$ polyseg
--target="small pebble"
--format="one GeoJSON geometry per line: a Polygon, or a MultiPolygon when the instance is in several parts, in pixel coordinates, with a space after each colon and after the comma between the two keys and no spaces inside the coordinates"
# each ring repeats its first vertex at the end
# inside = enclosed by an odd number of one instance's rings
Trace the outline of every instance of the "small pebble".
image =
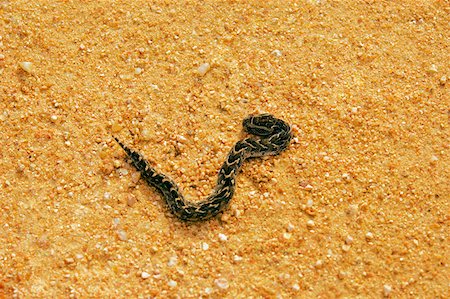
{"type": "Polygon", "coordinates": [[[123,168],[120,168],[116,171],[120,174],[119,175],[123,176],[128,175],[129,171],[127,169],[123,168]]]}
{"type": "Polygon", "coordinates": [[[315,264],[314,267],[317,268],[321,268],[323,264],[323,261],[322,260],[318,260],[315,264]]]}
{"type": "Polygon", "coordinates": [[[218,238],[219,236],[219,240],[224,242],[228,240],[228,238],[225,234],[219,233],[218,238]]]}
{"type": "Polygon", "coordinates": [[[307,207],[310,208],[313,206],[313,200],[312,199],[308,199],[307,203],[306,204],[307,207]]]}
{"type": "Polygon", "coordinates": [[[213,291],[213,289],[208,287],[206,289],[205,287],[205,291],[204,289],[205,294],[211,294],[213,291]]]}
{"type": "Polygon", "coordinates": [[[68,264],[72,264],[76,261],[72,258],[67,258],[64,260],[65,264],[70,265],[68,264]]]}
{"type": "Polygon", "coordinates": [[[446,77],[445,75],[441,77],[439,81],[441,85],[445,85],[447,81],[447,75],[446,77]]]}
{"type": "Polygon", "coordinates": [[[300,290],[300,286],[298,284],[294,284],[292,287],[293,290],[295,291],[299,291],[300,290]]]}
{"type": "Polygon", "coordinates": [[[23,164],[19,162],[17,168],[17,172],[23,172],[25,169],[25,165],[23,165],[23,164]]]}
{"type": "Polygon", "coordinates": [[[348,206],[350,207],[349,208],[347,212],[349,216],[356,216],[358,213],[359,208],[357,204],[352,204],[348,206]]]}
{"type": "Polygon", "coordinates": [[[144,141],[148,141],[151,140],[152,136],[152,132],[149,129],[145,128],[141,131],[141,137],[144,141]]]}
{"type": "Polygon", "coordinates": [[[312,220],[308,220],[306,224],[308,228],[311,228],[315,226],[315,222],[312,220]]]}
{"type": "Polygon", "coordinates": [[[141,278],[146,279],[150,277],[150,274],[144,271],[141,273],[141,278]]]}
{"type": "Polygon", "coordinates": [[[178,261],[178,257],[176,256],[172,256],[174,257],[170,257],[170,258],[167,265],[170,267],[172,267],[176,265],[178,261]]]}
{"type": "Polygon", "coordinates": [[[226,289],[230,286],[229,285],[228,281],[224,278],[219,278],[214,281],[217,286],[222,289],[226,289]]]}
{"type": "Polygon", "coordinates": [[[187,138],[182,135],[177,135],[176,138],[177,141],[183,143],[187,141],[187,138]]]}
{"type": "Polygon", "coordinates": [[[30,73],[33,71],[33,64],[31,62],[25,61],[26,62],[22,62],[21,61],[20,66],[25,72],[30,73]]]}
{"type": "Polygon", "coordinates": [[[287,228],[288,233],[289,232],[293,231],[295,227],[293,227],[295,226],[290,223],[288,223],[287,228]]]}
{"type": "Polygon", "coordinates": [[[54,122],[59,118],[55,115],[52,115],[51,117],[51,121],[54,122]]]}
{"type": "Polygon", "coordinates": [[[438,69],[436,65],[434,64],[433,64],[429,67],[428,72],[431,73],[437,73],[438,71],[438,69]]]}
{"type": "Polygon", "coordinates": [[[119,160],[114,160],[114,162],[113,163],[115,168],[118,168],[122,166],[122,162],[119,160]]]}
{"type": "Polygon", "coordinates": [[[199,66],[198,70],[197,70],[200,75],[203,76],[210,70],[210,64],[208,63],[204,63],[199,66]]]}
{"type": "Polygon", "coordinates": [[[338,278],[341,280],[345,278],[348,274],[348,273],[344,271],[340,271],[338,274],[338,278]]]}
{"type": "Polygon", "coordinates": [[[105,200],[109,200],[111,198],[111,194],[109,192],[105,192],[104,194],[104,198],[105,200]]]}
{"type": "Polygon", "coordinates": [[[243,258],[241,256],[235,255],[234,254],[233,260],[236,262],[242,261],[243,258]]]}
{"type": "Polygon", "coordinates": [[[273,50],[272,53],[272,54],[278,57],[281,57],[282,56],[282,52],[280,50],[276,49],[277,50],[273,50]]]}
{"type": "Polygon", "coordinates": [[[345,240],[345,243],[349,245],[353,243],[353,238],[351,236],[347,236],[345,240]]]}
{"type": "Polygon", "coordinates": [[[127,241],[128,239],[127,240],[127,235],[125,231],[121,230],[118,230],[117,232],[118,238],[122,241],[127,241]]]}
{"type": "Polygon", "coordinates": [[[177,282],[173,280],[169,280],[168,285],[168,286],[172,287],[176,287],[177,286],[177,282]]]}
{"type": "Polygon", "coordinates": [[[128,194],[127,199],[127,205],[130,207],[134,206],[134,205],[136,202],[136,197],[132,194],[128,194]]]}
{"type": "Polygon", "coordinates": [[[283,238],[288,240],[289,239],[291,238],[292,234],[287,232],[284,232],[283,234],[283,238]]]}
{"type": "Polygon", "coordinates": [[[386,284],[386,285],[383,286],[383,290],[384,296],[389,296],[392,291],[392,287],[391,286],[386,284]]]}
{"type": "Polygon", "coordinates": [[[208,244],[204,242],[203,241],[201,246],[203,250],[208,250],[209,248],[209,244],[208,244]]]}
{"type": "Polygon", "coordinates": [[[118,218],[113,218],[113,222],[112,220],[114,227],[117,227],[120,223],[120,219],[118,218]]]}
{"type": "Polygon", "coordinates": [[[135,74],[138,75],[142,73],[142,68],[138,68],[140,67],[136,68],[135,69],[135,74]]]}
{"type": "Polygon", "coordinates": [[[365,236],[368,241],[372,240],[374,238],[373,233],[369,232],[367,232],[365,236]]]}

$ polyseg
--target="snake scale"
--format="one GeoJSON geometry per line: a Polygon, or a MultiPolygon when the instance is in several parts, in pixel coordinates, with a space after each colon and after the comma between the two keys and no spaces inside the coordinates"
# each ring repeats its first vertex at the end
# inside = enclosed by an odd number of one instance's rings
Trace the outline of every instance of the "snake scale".
{"type": "Polygon", "coordinates": [[[115,136],[114,138],[127,154],[131,160],[131,164],[141,173],[141,176],[146,182],[160,191],[173,214],[182,220],[191,222],[206,220],[218,214],[227,206],[234,194],[236,183],[236,177],[244,161],[249,158],[258,157],[269,155],[277,155],[287,148],[292,138],[291,127],[284,121],[269,114],[259,114],[257,115],[250,115],[243,120],[243,128],[249,134],[254,135],[238,141],[231,149],[218,173],[217,184],[211,195],[204,200],[197,202],[192,202],[185,199],[181,193],[176,183],[166,175],[157,172],[145,159],[143,155],[131,149],[120,141],[115,136]]]}

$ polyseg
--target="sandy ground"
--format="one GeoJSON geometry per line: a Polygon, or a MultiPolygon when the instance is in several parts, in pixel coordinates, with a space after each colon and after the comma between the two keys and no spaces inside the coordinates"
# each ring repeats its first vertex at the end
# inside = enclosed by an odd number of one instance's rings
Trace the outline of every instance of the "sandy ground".
{"type": "Polygon", "coordinates": [[[448,1],[301,1],[296,4],[285,1],[98,1],[0,1],[0,147],[0,298],[64,297],[201,298],[449,298],[450,129],[449,64],[450,5],[448,1]],[[143,153],[157,168],[177,181],[187,197],[195,200],[207,196],[215,184],[217,172],[231,146],[243,136],[241,122],[247,114],[266,111],[291,123],[296,137],[287,151],[278,156],[252,160],[244,165],[231,206],[223,215],[204,223],[187,225],[170,215],[159,194],[141,180],[111,136],[116,134],[127,144],[143,153]],[[205,73],[198,72],[209,63],[205,73]]]}

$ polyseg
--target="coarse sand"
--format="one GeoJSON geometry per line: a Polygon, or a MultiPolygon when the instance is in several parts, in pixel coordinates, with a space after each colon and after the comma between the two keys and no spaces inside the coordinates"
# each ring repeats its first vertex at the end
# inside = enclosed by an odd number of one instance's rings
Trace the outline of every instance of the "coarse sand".
{"type": "Polygon", "coordinates": [[[0,298],[427,298],[449,298],[450,226],[450,1],[43,1],[0,1],[0,298]],[[240,174],[234,198],[226,212],[204,223],[186,224],[171,215],[158,192],[144,183],[111,136],[117,136],[126,144],[142,153],[157,169],[173,178],[189,200],[201,200],[213,190],[218,170],[232,145],[243,136],[241,123],[244,116],[266,111],[292,124],[295,137],[288,150],[279,155],[246,162],[240,174]]]}

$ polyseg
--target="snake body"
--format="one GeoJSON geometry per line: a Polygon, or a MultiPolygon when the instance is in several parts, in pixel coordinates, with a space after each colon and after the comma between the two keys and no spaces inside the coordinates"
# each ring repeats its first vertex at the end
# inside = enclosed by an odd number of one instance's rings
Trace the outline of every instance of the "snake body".
{"type": "Polygon", "coordinates": [[[258,115],[250,115],[243,120],[243,126],[245,131],[253,136],[240,140],[232,147],[218,173],[217,184],[211,195],[204,200],[197,202],[192,202],[185,199],[181,193],[176,183],[166,175],[159,173],[152,167],[149,164],[141,154],[131,149],[125,145],[115,137],[114,138],[127,154],[131,160],[131,164],[141,173],[141,176],[146,182],[160,191],[172,213],[180,219],[186,221],[199,221],[206,220],[220,213],[228,204],[233,196],[236,185],[236,177],[244,161],[249,158],[258,157],[269,155],[277,155],[288,147],[292,137],[291,128],[286,122],[269,114],[260,114],[258,115]]]}

